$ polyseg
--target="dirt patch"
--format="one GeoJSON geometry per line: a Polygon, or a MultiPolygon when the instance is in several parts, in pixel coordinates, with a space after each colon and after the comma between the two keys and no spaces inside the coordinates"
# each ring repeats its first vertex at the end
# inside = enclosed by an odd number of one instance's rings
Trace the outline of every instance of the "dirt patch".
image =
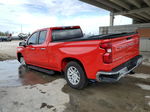
{"type": "Polygon", "coordinates": [[[47,103],[42,103],[40,109],[47,107],[49,109],[53,108],[54,106],[46,104],[47,103]]]}

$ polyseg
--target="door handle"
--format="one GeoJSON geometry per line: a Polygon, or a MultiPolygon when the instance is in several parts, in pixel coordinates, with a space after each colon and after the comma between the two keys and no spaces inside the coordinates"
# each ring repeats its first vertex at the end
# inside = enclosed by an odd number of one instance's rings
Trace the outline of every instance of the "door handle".
{"type": "Polygon", "coordinates": [[[45,50],[47,48],[40,48],[41,50],[45,50]]]}
{"type": "Polygon", "coordinates": [[[35,50],[35,48],[30,48],[31,50],[35,50]]]}

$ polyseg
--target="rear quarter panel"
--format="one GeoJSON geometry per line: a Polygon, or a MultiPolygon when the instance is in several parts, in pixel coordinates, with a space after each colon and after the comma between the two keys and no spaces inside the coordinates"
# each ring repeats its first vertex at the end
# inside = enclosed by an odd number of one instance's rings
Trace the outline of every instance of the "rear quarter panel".
{"type": "Polygon", "coordinates": [[[49,48],[48,53],[49,51],[50,61],[50,65],[52,68],[60,71],[61,69],[61,64],[63,59],[66,58],[73,58],[79,60],[83,65],[88,78],[93,79],[97,78],[95,77],[96,73],[101,67],[101,69],[105,69],[103,62],[103,60],[102,56],[105,51],[103,49],[99,48],[100,42],[104,41],[108,41],[106,40],[92,40],[88,41],[83,41],[65,42],[53,42],[49,43],[48,48],[49,48]]]}

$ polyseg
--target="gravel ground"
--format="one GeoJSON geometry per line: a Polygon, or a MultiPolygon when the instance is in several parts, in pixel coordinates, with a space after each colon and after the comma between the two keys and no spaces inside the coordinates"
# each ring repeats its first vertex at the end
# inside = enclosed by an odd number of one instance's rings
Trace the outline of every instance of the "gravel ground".
{"type": "Polygon", "coordinates": [[[15,59],[16,57],[16,48],[19,44],[20,41],[12,41],[10,42],[0,42],[0,61],[10,59],[15,59]]]}
{"type": "MultiPolygon", "coordinates": [[[[140,112],[150,112],[150,52],[143,52],[144,62],[142,65],[135,70],[136,73],[127,76],[123,78],[118,82],[114,83],[90,83],[88,87],[83,90],[76,90],[69,87],[63,77],[58,73],[56,73],[52,76],[39,72],[22,67],[22,71],[22,75],[18,74],[18,69],[19,71],[21,67],[16,60],[4,61],[4,63],[0,63],[0,112],[36,112],[34,111],[41,112],[88,112],[140,112]],[[15,85],[14,81],[18,81],[20,85],[15,85]],[[13,78],[18,78],[16,79],[13,78]],[[8,81],[8,85],[7,84],[8,81]]],[[[4,42],[0,43],[0,59],[2,60],[11,59],[15,59],[16,46],[18,45],[19,41],[14,41],[10,42],[4,42]]]]}

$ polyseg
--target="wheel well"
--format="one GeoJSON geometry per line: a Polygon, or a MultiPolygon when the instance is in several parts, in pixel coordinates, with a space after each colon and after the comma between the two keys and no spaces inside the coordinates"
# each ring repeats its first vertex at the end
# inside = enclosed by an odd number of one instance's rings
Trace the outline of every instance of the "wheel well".
{"type": "Polygon", "coordinates": [[[61,67],[61,69],[64,73],[65,67],[67,64],[68,63],[72,61],[77,62],[79,65],[80,63],[80,65],[84,70],[85,71],[83,64],[81,63],[82,62],[77,59],[73,58],[66,58],[62,60],[61,67]]]}
{"type": "Polygon", "coordinates": [[[20,63],[20,57],[23,57],[21,53],[17,53],[17,58],[20,63]]]}

